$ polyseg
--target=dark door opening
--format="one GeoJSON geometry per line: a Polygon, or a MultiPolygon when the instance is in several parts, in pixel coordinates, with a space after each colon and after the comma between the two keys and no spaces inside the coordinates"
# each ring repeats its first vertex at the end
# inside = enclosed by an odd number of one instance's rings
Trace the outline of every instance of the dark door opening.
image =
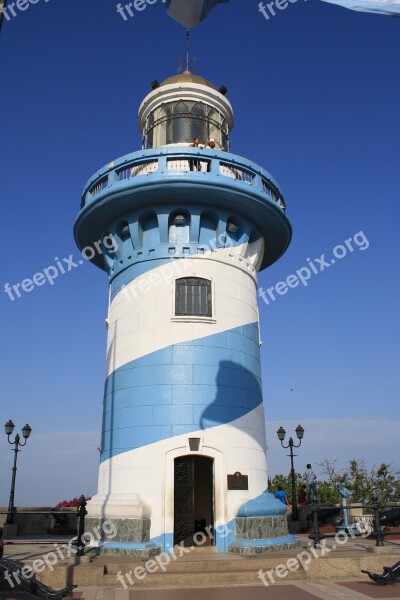
{"type": "Polygon", "coordinates": [[[183,542],[183,546],[192,546],[195,533],[201,532],[207,536],[207,541],[202,545],[213,545],[213,541],[205,528],[211,528],[207,531],[213,531],[214,520],[213,501],[214,478],[213,471],[213,459],[201,456],[185,456],[175,459],[174,464],[174,544],[179,544],[183,542]]]}

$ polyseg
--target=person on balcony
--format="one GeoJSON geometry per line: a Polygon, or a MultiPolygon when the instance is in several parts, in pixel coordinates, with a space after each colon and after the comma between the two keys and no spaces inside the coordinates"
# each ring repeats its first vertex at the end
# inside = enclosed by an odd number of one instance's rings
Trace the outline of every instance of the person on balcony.
{"type": "MultiPolygon", "coordinates": [[[[199,160],[189,160],[189,167],[190,171],[201,171],[201,164],[199,160]]],[[[188,147],[195,147],[200,149],[204,149],[204,145],[201,142],[201,138],[197,136],[193,139],[193,143],[188,147]]]]}
{"type": "Polygon", "coordinates": [[[206,148],[215,149],[216,147],[217,144],[219,148],[221,150],[223,150],[224,149],[220,142],[219,141],[215,139],[210,139],[212,140],[207,140],[206,147],[206,148]]]}
{"type": "Polygon", "coordinates": [[[195,147],[204,148],[204,144],[201,143],[201,138],[197,136],[194,139],[192,144],[190,144],[190,147],[195,147]]]}

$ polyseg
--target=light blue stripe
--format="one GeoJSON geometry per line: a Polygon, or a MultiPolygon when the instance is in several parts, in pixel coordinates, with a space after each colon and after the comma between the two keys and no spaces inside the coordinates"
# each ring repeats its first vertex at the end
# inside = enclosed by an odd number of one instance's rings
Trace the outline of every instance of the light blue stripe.
{"type": "Polygon", "coordinates": [[[104,404],[102,450],[101,461],[124,452],[176,436],[229,423],[247,414],[262,403],[261,379],[257,324],[254,323],[200,339],[164,348],[126,364],[114,371],[106,380],[104,404]]]}

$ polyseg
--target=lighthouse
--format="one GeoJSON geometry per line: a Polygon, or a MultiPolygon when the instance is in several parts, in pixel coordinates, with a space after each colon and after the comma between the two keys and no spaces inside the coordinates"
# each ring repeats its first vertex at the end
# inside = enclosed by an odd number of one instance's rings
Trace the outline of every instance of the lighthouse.
{"type": "Polygon", "coordinates": [[[257,304],[257,274],[280,258],[290,244],[291,230],[281,190],[272,176],[262,167],[232,151],[233,110],[224,86],[219,88],[188,70],[161,83],[155,81],[140,107],[138,118],[143,148],[115,160],[94,174],[86,185],[73,232],[79,249],[93,248],[91,262],[109,274],[108,338],[98,490],[88,505],[88,528],[106,520],[114,524],[114,533],[97,544],[104,553],[151,556],[177,545],[192,545],[196,534],[220,552],[247,552],[250,548],[289,547],[297,543],[288,533],[284,505],[268,494],[265,423],[261,381],[259,315],[257,304]]]}

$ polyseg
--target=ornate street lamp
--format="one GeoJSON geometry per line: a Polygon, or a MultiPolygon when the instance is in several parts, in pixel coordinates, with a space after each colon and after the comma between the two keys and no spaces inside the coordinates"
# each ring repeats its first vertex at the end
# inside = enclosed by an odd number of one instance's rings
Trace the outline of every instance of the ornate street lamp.
{"type": "Polygon", "coordinates": [[[292,520],[298,521],[298,511],[296,489],[296,485],[294,465],[294,456],[298,456],[293,454],[293,448],[299,448],[302,440],[304,436],[304,428],[300,425],[298,425],[295,430],[299,443],[295,444],[293,439],[294,438],[290,437],[287,445],[283,443],[286,435],[286,431],[282,426],[277,430],[277,434],[278,438],[281,443],[282,447],[286,449],[289,448],[291,453],[289,454],[291,461],[291,471],[292,493],[292,520]]]}
{"type": "Polygon", "coordinates": [[[22,435],[25,441],[23,442],[20,441],[20,435],[16,434],[14,441],[10,441],[10,437],[14,430],[15,426],[12,420],[9,420],[5,425],[5,431],[9,444],[14,445],[14,449],[13,450],[15,454],[14,458],[14,462],[12,472],[12,480],[10,496],[7,516],[6,523],[9,524],[13,524],[14,520],[15,507],[14,506],[15,485],[17,466],[17,457],[19,451],[20,453],[19,447],[22,447],[26,445],[27,439],[31,436],[32,429],[27,423],[22,429],[22,435]]]}

